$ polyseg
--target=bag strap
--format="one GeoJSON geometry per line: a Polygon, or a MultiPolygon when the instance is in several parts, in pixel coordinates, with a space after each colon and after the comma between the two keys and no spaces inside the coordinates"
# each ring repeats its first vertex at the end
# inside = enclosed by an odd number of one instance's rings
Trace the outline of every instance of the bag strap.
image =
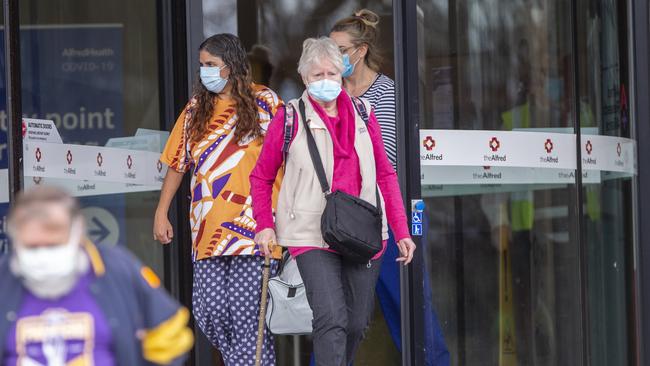
{"type": "Polygon", "coordinates": [[[283,248],[283,252],[282,257],[279,261],[277,270],[276,271],[276,277],[281,275],[284,271],[287,262],[291,260],[291,256],[288,250],[287,250],[283,248]]]}
{"type": "MultiPolygon", "coordinates": [[[[322,160],[319,153],[313,136],[307,122],[305,110],[305,105],[302,99],[299,102],[299,108],[303,125],[307,138],[307,142],[310,155],[313,164],[323,192],[326,194],[330,194],[330,187],[326,177],[325,170],[324,171],[322,160]]],[[[376,186],[376,206],[380,214],[383,214],[378,186],[376,186]]]]}
{"type": "Polygon", "coordinates": [[[299,104],[299,108],[303,125],[306,133],[308,147],[311,159],[313,164],[322,189],[322,193],[329,194],[330,192],[330,187],[328,182],[326,176],[322,161],[312,133],[307,122],[305,110],[305,106],[304,101],[300,98],[299,104]]]}
{"type": "MultiPolygon", "coordinates": [[[[350,97],[356,110],[366,125],[367,126],[369,122],[369,117],[366,105],[362,99],[358,97],[350,97]]],[[[378,208],[379,212],[383,214],[381,203],[378,186],[376,186],[376,207],[378,208]]]]}
{"type": "Polygon", "coordinates": [[[295,110],[294,106],[290,103],[285,105],[284,122],[284,137],[282,149],[284,162],[286,162],[290,147],[292,138],[294,134],[295,128],[295,110]]]}
{"type": "Polygon", "coordinates": [[[366,105],[361,98],[357,97],[351,97],[353,104],[354,105],[357,112],[359,114],[366,125],[369,123],[369,115],[367,110],[366,105]]]}

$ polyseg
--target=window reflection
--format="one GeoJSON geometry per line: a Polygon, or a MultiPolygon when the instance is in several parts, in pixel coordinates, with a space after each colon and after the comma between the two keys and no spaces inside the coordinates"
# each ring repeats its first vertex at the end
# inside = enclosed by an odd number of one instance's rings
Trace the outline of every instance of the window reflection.
{"type": "MultiPolygon", "coordinates": [[[[159,145],[144,146],[129,142],[139,129],[160,130],[160,113],[158,60],[157,1],[123,1],[69,0],[63,1],[33,0],[20,2],[23,103],[23,113],[28,117],[53,120],[59,130],[63,144],[106,145],[134,150],[160,150],[159,145]]],[[[88,223],[90,236],[95,242],[110,245],[125,245],[162,277],[164,272],[162,247],[153,242],[151,232],[153,214],[158,196],[157,192],[139,192],[123,183],[84,181],[73,177],[69,179],[46,178],[25,176],[26,186],[37,184],[57,184],[69,189],[80,198],[88,223]]],[[[97,157],[74,156],[74,161],[95,161],[97,157]]],[[[103,164],[110,164],[107,158],[103,164]]]]}
{"type": "MultiPolygon", "coordinates": [[[[631,363],[635,352],[634,250],[635,243],[632,175],[600,170],[585,170],[582,186],[533,182],[525,185],[435,185],[435,170],[428,170],[422,183],[430,218],[428,236],[434,297],[452,354],[458,354],[457,365],[491,364],[506,365],[580,365],[585,355],[581,354],[583,342],[588,342],[593,365],[622,365],[631,363]],[[588,258],[585,281],[581,283],[578,257],[588,258]],[[588,310],[588,334],[582,334],[583,308],[588,310]],[[587,300],[581,305],[580,290],[586,282],[587,300]],[[585,243],[586,253],[581,253],[578,243],[585,243]],[[578,203],[577,189],[583,191],[578,203]]],[[[628,24],[628,3],[612,0],[578,1],[576,19],[571,19],[570,1],[456,1],[419,1],[419,64],[422,125],[426,128],[574,133],[578,117],[582,135],[605,135],[635,138],[629,117],[628,24]],[[577,21],[577,34],[572,33],[572,22],[577,21]],[[579,48],[573,49],[573,36],[579,48]]]]}
{"type": "MultiPolygon", "coordinates": [[[[602,171],[598,182],[586,183],[582,187],[585,200],[582,222],[585,228],[585,240],[588,246],[589,321],[591,358],[594,365],[625,365],[634,362],[635,345],[634,334],[635,314],[633,289],[635,274],[633,262],[635,240],[634,235],[634,214],[632,202],[636,199],[633,189],[631,176],[602,171]]],[[[589,129],[581,120],[582,133],[586,135],[605,135],[635,138],[629,115],[629,79],[627,51],[627,32],[628,2],[609,0],[579,1],[578,23],[579,27],[578,39],[579,47],[578,61],[583,71],[580,75],[580,100],[594,107],[594,120],[589,129]]]]}
{"type": "MultiPolygon", "coordinates": [[[[453,362],[458,365],[531,365],[536,364],[577,365],[581,363],[580,307],[577,236],[573,207],[576,197],[575,184],[561,184],[479,185],[469,185],[462,181],[434,190],[436,170],[432,170],[429,179],[422,182],[429,215],[428,246],[434,302],[452,355],[458,355],[453,362]]],[[[423,128],[436,129],[573,132],[572,63],[570,3],[566,1],[418,1],[420,19],[418,23],[421,121],[423,128]]],[[[524,168],[509,168],[525,174],[524,168]]]]}

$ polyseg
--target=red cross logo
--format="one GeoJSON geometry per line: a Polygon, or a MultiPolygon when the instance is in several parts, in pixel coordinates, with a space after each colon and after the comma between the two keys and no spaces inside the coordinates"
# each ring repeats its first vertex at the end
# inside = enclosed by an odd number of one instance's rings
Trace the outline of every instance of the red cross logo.
{"type": "Polygon", "coordinates": [[[622,152],[622,148],[620,143],[617,143],[616,151],[619,158],[621,156],[622,152]]]}
{"type": "Polygon", "coordinates": [[[430,151],[434,149],[436,145],[436,143],[432,136],[428,136],[424,139],[423,144],[424,148],[425,147],[427,151],[430,151]]]}
{"type": "Polygon", "coordinates": [[[37,160],[37,162],[40,162],[42,157],[42,154],[40,148],[37,148],[35,152],[35,156],[37,160]]]}
{"type": "Polygon", "coordinates": [[[551,153],[554,147],[552,142],[551,139],[546,139],[546,141],[544,145],[544,147],[547,153],[551,153]]]}
{"type": "Polygon", "coordinates": [[[489,146],[492,151],[495,152],[500,148],[500,141],[496,138],[498,137],[492,137],[492,138],[489,143],[489,146]]]}
{"type": "Polygon", "coordinates": [[[70,150],[67,150],[66,158],[68,165],[70,165],[72,161],[72,157],[73,158],[72,154],[70,150]]]}
{"type": "Polygon", "coordinates": [[[131,169],[133,164],[133,161],[131,155],[128,155],[126,162],[128,169],[131,169]]]}
{"type": "Polygon", "coordinates": [[[158,161],[157,164],[157,169],[160,174],[163,168],[162,162],[160,161],[158,161]]]}
{"type": "Polygon", "coordinates": [[[427,151],[430,151],[434,149],[436,145],[436,143],[432,136],[426,136],[426,137],[423,142],[423,146],[425,147],[427,151]]]}
{"type": "Polygon", "coordinates": [[[22,137],[24,138],[26,134],[26,124],[23,118],[22,123],[22,137]]]}
{"type": "Polygon", "coordinates": [[[101,167],[103,162],[103,155],[102,157],[101,153],[98,153],[96,160],[99,167],[101,167]]]}
{"type": "Polygon", "coordinates": [[[593,150],[593,146],[590,140],[588,140],[585,146],[586,150],[586,152],[587,152],[589,156],[593,150]]]}

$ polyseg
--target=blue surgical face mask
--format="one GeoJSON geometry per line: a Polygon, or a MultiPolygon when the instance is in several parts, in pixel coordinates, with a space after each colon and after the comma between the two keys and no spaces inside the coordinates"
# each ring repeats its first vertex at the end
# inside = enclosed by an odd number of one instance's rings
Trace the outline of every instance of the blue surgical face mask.
{"type": "Polygon", "coordinates": [[[341,92],[341,85],[339,82],[328,79],[324,79],[315,81],[308,84],[307,89],[309,94],[316,99],[320,101],[326,102],[330,102],[336,99],[341,92]]]}
{"type": "Polygon", "coordinates": [[[225,65],[221,67],[200,67],[200,77],[203,84],[209,91],[215,93],[220,93],[224,89],[226,85],[228,80],[223,78],[220,75],[222,69],[226,67],[225,65]]]}
{"type": "Polygon", "coordinates": [[[351,55],[345,54],[343,55],[343,59],[344,69],[342,73],[342,78],[347,78],[349,77],[353,74],[356,64],[360,61],[358,60],[353,64],[350,63],[350,56],[355,54],[358,50],[357,48],[351,55]]]}

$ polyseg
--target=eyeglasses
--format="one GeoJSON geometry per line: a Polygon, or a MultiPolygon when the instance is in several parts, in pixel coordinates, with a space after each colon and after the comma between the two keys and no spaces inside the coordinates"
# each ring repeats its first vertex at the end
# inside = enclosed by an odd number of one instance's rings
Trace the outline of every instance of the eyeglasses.
{"type": "MultiPolygon", "coordinates": [[[[342,55],[343,54],[348,54],[349,50],[353,48],[356,48],[356,46],[350,46],[348,47],[344,47],[346,48],[340,47],[339,48],[339,49],[342,55]]],[[[355,51],[356,53],[356,50],[355,51]]]]}

